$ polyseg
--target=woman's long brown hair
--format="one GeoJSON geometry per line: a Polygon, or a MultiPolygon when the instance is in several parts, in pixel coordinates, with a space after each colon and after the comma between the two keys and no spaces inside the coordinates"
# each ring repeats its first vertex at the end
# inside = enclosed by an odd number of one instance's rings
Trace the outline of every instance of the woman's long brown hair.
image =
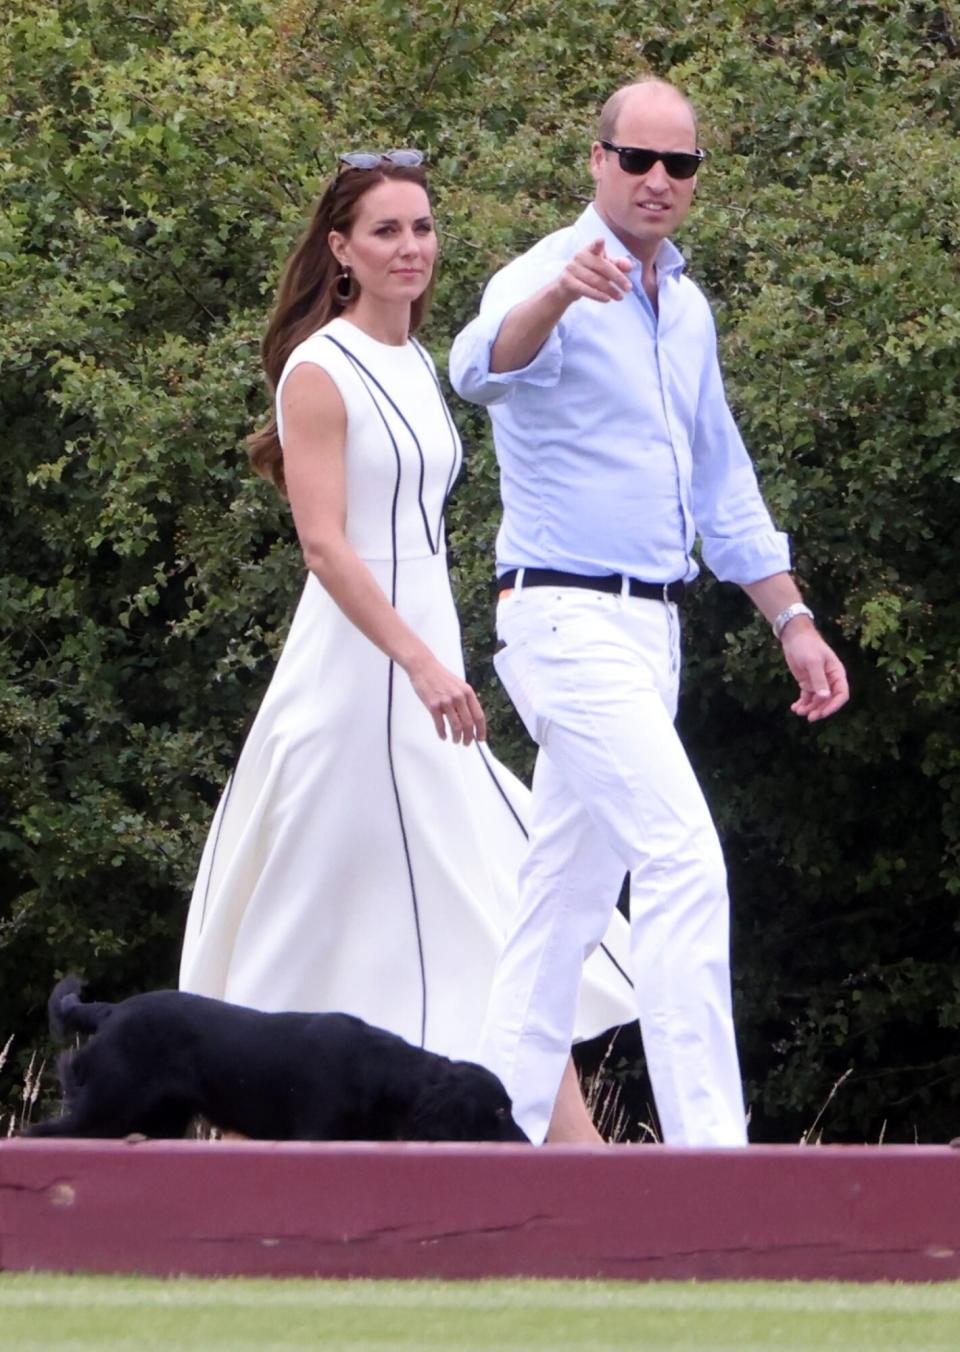
{"type": "MultiPolygon", "coordinates": [[[[385,161],[375,170],[345,169],[330,184],[319,201],[308,226],[286,266],[279,287],[276,303],[261,347],[262,362],[271,392],[275,392],[288,357],[300,342],[342,312],[349,303],[337,295],[336,284],[341,268],[330,248],[327,235],[334,230],[348,237],[355,221],[357,204],[365,193],[384,181],[398,180],[416,183],[429,193],[426,175],[421,167],[401,166],[385,161]]],[[[247,439],[250,460],[257,473],[271,480],[285,497],[285,486],[281,446],[275,410],[267,423],[247,439]]],[[[432,281],[423,294],[411,303],[411,332],[416,332],[423,321],[432,291],[432,281]]]]}

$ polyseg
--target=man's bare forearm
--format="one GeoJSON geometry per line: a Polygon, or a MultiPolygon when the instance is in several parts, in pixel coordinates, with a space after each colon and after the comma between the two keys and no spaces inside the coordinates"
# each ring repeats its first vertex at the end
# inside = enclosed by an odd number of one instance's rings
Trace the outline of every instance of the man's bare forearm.
{"type": "Polygon", "coordinates": [[[566,295],[558,281],[554,281],[512,309],[503,321],[491,352],[490,371],[497,374],[521,370],[533,360],[575,297],[566,295]]]}
{"type": "Polygon", "coordinates": [[[620,299],[632,289],[628,277],[636,262],[627,256],[612,260],[606,257],[603,239],[597,239],[570,259],[558,277],[532,296],[512,309],[505,318],[491,351],[490,371],[495,374],[522,370],[531,363],[569,306],[578,299],[585,298],[602,303],[620,299]]]}
{"type": "Polygon", "coordinates": [[[781,572],[760,580],[754,583],[744,585],[743,589],[771,625],[775,619],[786,607],[804,600],[790,572],[781,572]]]}

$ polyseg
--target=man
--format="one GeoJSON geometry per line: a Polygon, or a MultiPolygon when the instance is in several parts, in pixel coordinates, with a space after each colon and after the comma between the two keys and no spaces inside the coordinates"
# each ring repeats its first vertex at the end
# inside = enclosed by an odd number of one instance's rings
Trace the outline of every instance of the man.
{"type": "Polygon", "coordinates": [[[706,1146],[745,1144],[745,1117],[730,1003],[728,898],[721,848],[707,807],[673,725],[680,674],[677,603],[698,569],[690,554],[699,533],[704,561],[719,578],[740,584],[772,625],[800,690],[793,712],[813,722],[832,714],[849,697],[843,666],[820,636],[791,576],[787,539],[774,529],[724,397],[710,310],[669,237],[690,209],[700,160],[693,109],[679,91],[659,80],[645,80],[617,91],[605,104],[590,159],[596,198],[574,225],[542,240],[491,279],[477,318],[459,335],[451,355],[452,384],[464,398],[490,406],[505,512],[497,543],[499,674],[539,750],[535,771],[529,851],[521,873],[520,906],[497,971],[480,1054],[509,1089],[517,1120],[535,1143],[543,1140],[570,1044],[582,961],[604,932],[625,870],[630,871],[632,972],[646,1056],[666,1143],[706,1146]]]}

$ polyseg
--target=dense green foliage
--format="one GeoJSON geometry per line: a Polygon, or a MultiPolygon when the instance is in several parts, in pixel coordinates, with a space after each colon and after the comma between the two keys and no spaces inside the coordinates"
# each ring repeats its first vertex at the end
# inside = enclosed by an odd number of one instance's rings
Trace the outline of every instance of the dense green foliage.
{"type": "MultiPolygon", "coordinates": [[[[681,725],[725,836],[734,892],[738,1019],[757,1139],[796,1139],[849,1068],[823,1123],[831,1139],[943,1139],[960,1119],[960,451],[960,15],[957,4],[898,0],[683,0],[575,7],[555,0],[137,0],[21,0],[0,19],[0,385],[3,445],[0,538],[0,1020],[22,1058],[42,1027],[42,1003],[56,971],[82,969],[105,995],[171,982],[189,889],[210,811],[278,650],[303,572],[285,509],[247,470],[242,441],[266,406],[256,348],[278,270],[339,148],[415,144],[429,151],[443,236],[442,276],[427,339],[440,362],[493,267],[578,212],[591,194],[585,156],[600,101],[622,81],[648,69],[675,78],[700,105],[709,160],[681,245],[716,308],[729,393],[777,520],[794,535],[798,576],[852,675],[854,703],[814,730],[789,716],[790,686],[767,630],[738,590],[704,581],[687,613],[687,681],[681,725]]],[[[490,675],[490,555],[497,514],[496,478],[483,415],[454,406],[472,458],[449,515],[470,669],[494,717],[494,747],[524,771],[530,752],[490,675]]]]}

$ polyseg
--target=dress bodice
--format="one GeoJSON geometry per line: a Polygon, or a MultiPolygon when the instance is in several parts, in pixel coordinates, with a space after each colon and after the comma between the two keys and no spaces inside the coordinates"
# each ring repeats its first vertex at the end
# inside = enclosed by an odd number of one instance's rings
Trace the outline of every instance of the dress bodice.
{"type": "Polygon", "coordinates": [[[414,338],[401,346],[382,344],[348,321],[338,317],[300,343],[289,356],[277,387],[276,402],[280,439],[283,444],[281,397],[285,381],[295,367],[305,362],[320,366],[334,379],[348,415],[345,454],[347,512],[346,537],[362,559],[413,559],[444,551],[443,512],[447,496],[462,463],[460,441],[439,385],[431,357],[414,338]]]}

